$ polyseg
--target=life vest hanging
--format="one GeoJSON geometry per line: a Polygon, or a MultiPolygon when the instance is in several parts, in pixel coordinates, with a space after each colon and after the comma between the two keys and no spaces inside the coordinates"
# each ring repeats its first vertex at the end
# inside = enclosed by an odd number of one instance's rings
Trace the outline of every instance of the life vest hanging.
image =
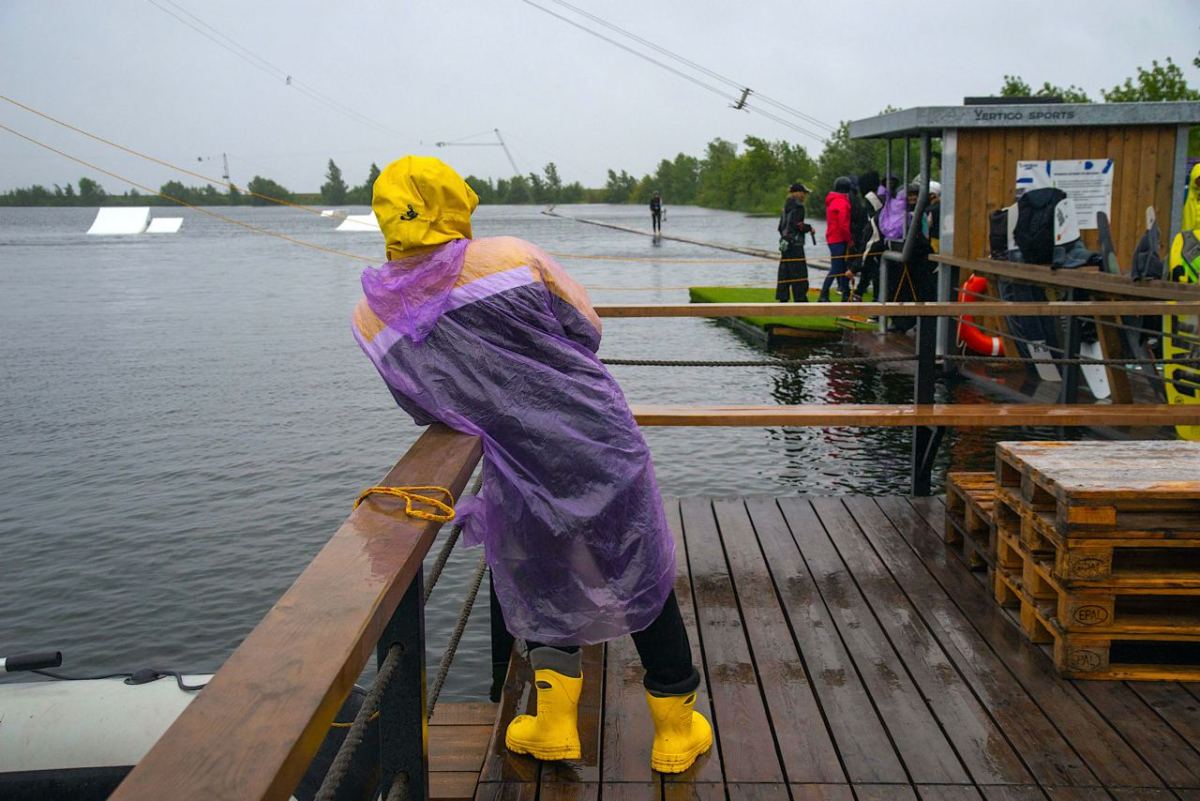
{"type": "MultiPolygon", "coordinates": [[[[985,335],[974,323],[971,315],[962,315],[959,319],[957,335],[958,343],[977,353],[994,356],[1001,354],[1003,349],[1001,337],[985,335]]],[[[963,284],[959,292],[958,301],[963,304],[977,300],[987,291],[987,278],[973,273],[963,284]]]]}

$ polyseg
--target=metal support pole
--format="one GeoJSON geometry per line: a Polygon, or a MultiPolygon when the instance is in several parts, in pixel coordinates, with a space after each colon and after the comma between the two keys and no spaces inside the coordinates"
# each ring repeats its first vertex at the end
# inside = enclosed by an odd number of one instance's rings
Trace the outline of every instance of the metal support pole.
{"type": "MultiPolygon", "coordinates": [[[[914,403],[920,405],[933,404],[935,392],[935,380],[936,318],[918,317],[916,332],[916,373],[914,385],[914,403]]],[[[913,496],[928,496],[931,492],[933,462],[945,431],[943,426],[914,426],[913,432],[911,468],[911,487],[913,496]]]]}
{"type": "Polygon", "coordinates": [[[508,632],[491,576],[489,571],[490,619],[491,647],[492,681],[490,697],[493,702],[499,702],[505,681],[515,638],[508,632]]]}
{"type": "MultiPolygon", "coordinates": [[[[1064,370],[1058,403],[1073,404],[1078,402],[1078,391],[1081,368],[1079,364],[1068,363],[1063,365],[1064,370]]],[[[1078,359],[1081,345],[1081,318],[1074,315],[1068,318],[1065,358],[1069,360],[1078,359]]],[[[1070,288],[1067,293],[1066,300],[1073,303],[1079,300],[1079,291],[1075,288],[1070,288]]]]}
{"type": "MultiPolygon", "coordinates": [[[[957,349],[957,333],[953,317],[939,317],[936,324],[937,336],[937,353],[941,356],[952,355],[957,349]]],[[[945,264],[938,264],[938,301],[948,302],[953,301],[954,289],[959,286],[960,274],[958,267],[945,264]]],[[[943,361],[942,366],[944,374],[956,374],[958,370],[958,363],[950,361],[943,361]]]]}
{"type": "Polygon", "coordinates": [[[425,801],[428,797],[428,732],[426,716],[425,655],[423,594],[423,571],[418,571],[377,644],[377,665],[382,663],[392,645],[401,645],[402,653],[395,675],[381,697],[379,707],[380,760],[381,768],[380,787],[389,789],[402,773],[407,779],[408,797],[414,801],[425,801]]]}

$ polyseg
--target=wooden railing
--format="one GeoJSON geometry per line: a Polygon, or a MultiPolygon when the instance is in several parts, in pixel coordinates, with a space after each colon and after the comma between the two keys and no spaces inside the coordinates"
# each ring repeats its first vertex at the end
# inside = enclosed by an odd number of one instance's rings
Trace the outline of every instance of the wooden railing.
{"type": "Polygon", "coordinates": [[[1159,280],[1133,281],[1130,276],[1105,273],[1095,267],[1067,268],[1054,269],[1048,266],[990,259],[970,259],[946,255],[934,254],[929,257],[932,262],[985,275],[1004,278],[1019,282],[1071,289],[1081,289],[1106,295],[1155,300],[1200,300],[1200,285],[1188,285],[1159,280]]]}
{"type": "MultiPolygon", "coordinates": [[[[381,703],[381,787],[388,788],[402,774],[411,799],[425,799],[428,791],[425,708],[422,562],[440,525],[406,517],[399,499],[374,496],[351,514],[317,556],[114,793],[112,801],[287,799],[299,782],[371,654],[379,655],[400,644],[405,656],[381,703]]],[[[1134,405],[1087,406],[1051,405],[933,404],[933,319],[962,312],[959,303],[889,304],[891,313],[917,317],[915,404],[906,405],[634,407],[641,425],[848,426],[913,426],[913,493],[927,495],[933,455],[946,426],[1067,426],[1200,425],[1200,406],[1134,405]]],[[[441,485],[459,497],[482,453],[479,440],[436,425],[429,428],[380,483],[386,486],[441,485]]],[[[842,304],[691,304],[676,306],[598,306],[603,317],[717,317],[743,315],[804,316],[876,313],[877,303],[842,304]]],[[[1004,315],[1062,315],[1200,313],[1200,299],[1172,304],[1142,300],[1121,302],[993,304],[1004,315]]],[[[989,303],[975,303],[970,310],[978,314],[989,303]]]]}
{"type": "Polygon", "coordinates": [[[720,405],[678,406],[634,405],[632,409],[637,422],[643,426],[743,427],[906,427],[910,426],[995,427],[1049,426],[1060,427],[1138,427],[1200,425],[1200,405],[1140,404],[1101,405],[1013,404],[976,404],[955,404],[720,405]]]}
{"type": "MultiPolygon", "coordinates": [[[[1136,404],[1126,401],[1111,405],[1075,405],[1074,400],[1080,365],[1068,365],[1061,404],[933,404],[936,368],[935,329],[938,318],[955,317],[967,311],[973,315],[1095,317],[1101,318],[1134,315],[1200,314],[1200,288],[1187,298],[1168,302],[1161,300],[1011,302],[983,300],[966,304],[945,301],[920,303],[886,303],[629,304],[596,306],[599,316],[609,318],[651,317],[838,316],[889,314],[916,318],[914,404],[902,405],[634,407],[635,417],[641,425],[692,426],[796,426],[837,427],[912,426],[913,432],[910,481],[913,495],[927,495],[931,492],[933,463],[948,426],[999,427],[1047,426],[1109,428],[1200,424],[1200,405],[1136,404]]],[[[1078,358],[1078,325],[1073,321],[1067,357],[1078,358]]]]}
{"type": "MultiPolygon", "coordinates": [[[[382,653],[398,641],[404,648],[401,666],[382,703],[380,732],[384,789],[396,773],[405,772],[413,798],[425,798],[427,783],[422,582],[421,565],[440,524],[406,517],[401,499],[375,495],[353,511],[326,545],[115,792],[112,801],[204,801],[290,798],[373,651],[382,653]]],[[[387,486],[434,485],[448,487],[458,498],[482,454],[479,440],[436,425],[429,428],[380,483],[387,486]]]]}

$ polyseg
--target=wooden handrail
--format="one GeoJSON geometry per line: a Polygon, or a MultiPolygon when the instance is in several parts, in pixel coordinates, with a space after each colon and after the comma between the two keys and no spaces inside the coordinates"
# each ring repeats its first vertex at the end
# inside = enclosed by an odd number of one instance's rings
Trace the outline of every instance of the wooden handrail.
{"type": "Polygon", "coordinates": [[[1105,405],[999,404],[935,404],[923,405],[901,404],[775,405],[710,405],[688,406],[636,405],[631,407],[636,421],[643,426],[848,427],[898,427],[921,426],[988,427],[1052,426],[1077,427],[1106,427],[1200,425],[1200,405],[1140,404],[1105,405]]]}
{"type": "Polygon", "coordinates": [[[955,302],[895,303],[834,302],[828,303],[697,303],[675,304],[598,304],[594,307],[598,315],[605,318],[730,317],[826,317],[868,316],[885,314],[889,317],[924,317],[957,316],[965,313],[980,316],[1081,316],[1161,315],[1200,314],[1200,289],[1181,301],[1173,302],[1147,300],[1062,302],[1058,301],[1030,302],[978,301],[967,304],[955,302]]]}
{"type": "MultiPolygon", "coordinates": [[[[1059,287],[1084,289],[1111,295],[1160,300],[1174,300],[1187,301],[1200,299],[1200,285],[1188,285],[1157,280],[1133,281],[1130,276],[1105,273],[1094,267],[1084,267],[1073,269],[1055,269],[1042,265],[987,259],[971,259],[939,254],[929,256],[932,261],[981,274],[1006,278],[1022,282],[1059,287]]],[[[1152,315],[1158,312],[1145,312],[1152,315]]]]}
{"type": "MultiPolygon", "coordinates": [[[[406,517],[401,499],[375,495],[353,511],[331,539],[110,798],[115,801],[287,799],[298,784],[391,617],[419,569],[440,524],[406,517]]],[[[391,486],[441,485],[459,496],[481,455],[480,440],[437,425],[429,428],[380,483],[391,486]]]]}

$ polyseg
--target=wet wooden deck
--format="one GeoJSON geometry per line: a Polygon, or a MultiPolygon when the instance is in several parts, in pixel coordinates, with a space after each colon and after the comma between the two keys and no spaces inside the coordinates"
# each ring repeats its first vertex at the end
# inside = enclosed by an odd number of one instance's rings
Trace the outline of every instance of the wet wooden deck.
{"type": "Polygon", "coordinates": [[[678,547],[677,593],[690,629],[695,660],[704,666],[701,704],[716,728],[717,746],[685,775],[664,778],[649,770],[650,724],[642,696],[640,663],[629,638],[586,650],[581,722],[584,756],[580,762],[542,763],[504,751],[502,733],[509,718],[530,705],[529,666],[515,658],[475,792],[475,799],[713,799],[808,800],[959,799],[1080,801],[1087,799],[1200,801],[1200,685],[1068,681],[1058,678],[1046,653],[1026,642],[983,584],[941,541],[942,499],[855,498],[682,499],[666,503],[678,547]]]}

